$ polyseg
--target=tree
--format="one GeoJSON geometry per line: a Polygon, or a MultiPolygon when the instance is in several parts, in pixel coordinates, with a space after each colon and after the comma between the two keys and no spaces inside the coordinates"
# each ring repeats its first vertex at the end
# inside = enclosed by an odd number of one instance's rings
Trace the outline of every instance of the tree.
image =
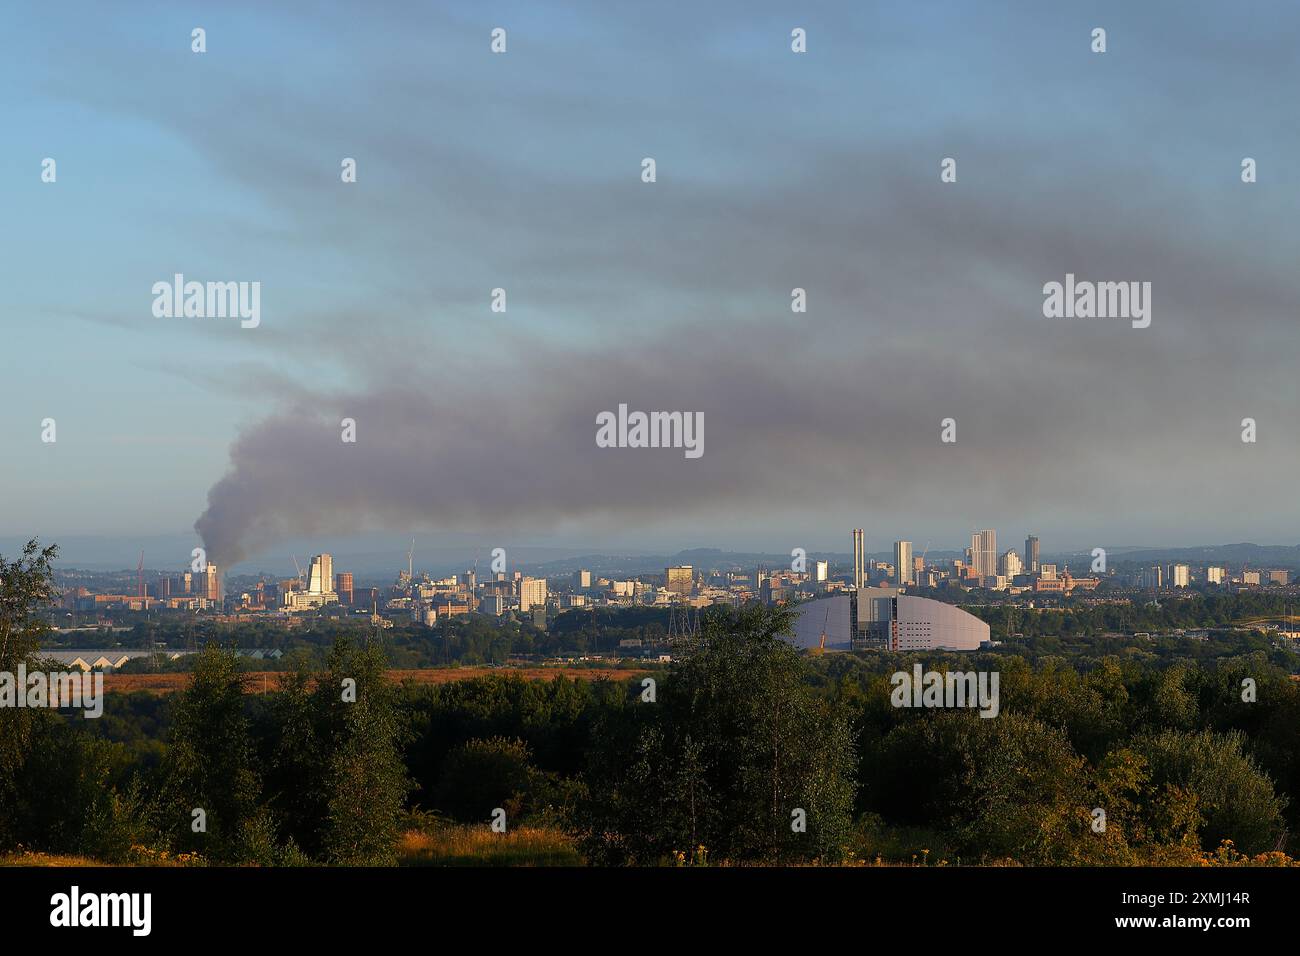
{"type": "Polygon", "coordinates": [[[273,752],[268,791],[270,803],[281,812],[282,835],[312,858],[341,865],[387,865],[395,862],[400,817],[410,784],[401,756],[402,735],[398,719],[394,688],[385,679],[386,662],[382,649],[374,643],[359,649],[340,636],[331,649],[326,669],[313,679],[303,670],[282,680],[282,695],[272,714],[281,729],[280,743],[273,752]]]}
{"type": "Polygon", "coordinates": [[[1130,746],[1150,767],[1150,786],[1157,790],[1180,791],[1191,796],[1203,821],[1199,832],[1203,849],[1216,849],[1223,840],[1232,840],[1240,851],[1254,855],[1274,849],[1282,831],[1282,814],[1288,799],[1275,793],[1273,783],[1245,750],[1246,737],[1237,731],[1222,734],[1206,731],[1195,733],[1167,731],[1135,739],[1130,746]]]}
{"type": "Polygon", "coordinates": [[[496,807],[507,808],[509,819],[515,819],[522,815],[533,787],[534,770],[530,762],[531,755],[526,744],[522,740],[496,737],[485,740],[475,739],[452,751],[445,760],[437,791],[437,807],[459,821],[480,822],[488,819],[496,807]]]}
{"type": "Polygon", "coordinates": [[[600,862],[652,862],[703,844],[713,858],[736,861],[838,858],[847,839],[853,795],[853,738],[844,710],[817,697],[808,684],[806,666],[792,645],[780,637],[791,628],[792,612],[759,606],[707,616],[697,650],[673,665],[655,703],[628,703],[598,729],[590,770],[588,853],[600,862]],[[791,826],[801,810],[806,829],[791,826]]]}
{"type": "MultiPolygon", "coordinates": [[[[58,553],[57,546],[52,545],[42,549],[35,538],[26,544],[20,557],[8,562],[0,554],[0,671],[16,675],[19,666],[32,661],[44,635],[51,629],[41,613],[56,597],[52,564],[58,553]]],[[[30,754],[38,723],[53,718],[49,712],[26,708],[0,707],[0,846],[11,842],[16,780],[30,754]]]]}
{"type": "Polygon", "coordinates": [[[201,853],[217,861],[236,862],[243,858],[245,828],[256,827],[261,785],[253,766],[253,747],[244,698],[244,677],[239,671],[235,651],[209,644],[198,656],[189,685],[175,698],[169,746],[164,761],[159,823],[177,848],[201,853]],[[195,831],[199,819],[204,827],[195,831]]]}

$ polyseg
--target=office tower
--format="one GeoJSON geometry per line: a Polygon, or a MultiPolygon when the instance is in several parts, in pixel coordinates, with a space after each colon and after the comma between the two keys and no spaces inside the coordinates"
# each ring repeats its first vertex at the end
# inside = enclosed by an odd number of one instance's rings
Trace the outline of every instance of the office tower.
{"type": "Polygon", "coordinates": [[[338,593],[340,602],[347,605],[352,605],[354,596],[353,574],[349,572],[341,572],[336,574],[335,579],[335,591],[338,593]]]}
{"type": "Polygon", "coordinates": [[[820,583],[825,582],[828,578],[828,562],[823,560],[815,560],[811,566],[811,580],[815,583],[820,583]]]}
{"type": "Polygon", "coordinates": [[[192,594],[194,589],[194,575],[189,571],[183,573],[181,578],[182,584],[182,593],[187,594],[192,594]]]}
{"type": "Polygon", "coordinates": [[[307,594],[322,594],[331,593],[334,582],[332,567],[332,555],[324,553],[312,557],[308,581],[307,594]]]}
{"type": "Polygon", "coordinates": [[[853,542],[853,565],[854,585],[856,589],[861,590],[864,586],[864,531],[860,529],[854,529],[852,534],[853,542]]]}
{"type": "Polygon", "coordinates": [[[1022,573],[1023,567],[1020,557],[1012,548],[1002,555],[999,561],[998,576],[1014,577],[1022,573]]]}
{"type": "Polygon", "coordinates": [[[972,534],[971,545],[972,564],[981,579],[997,575],[996,531],[989,529],[985,529],[972,534]]]}
{"type": "Polygon", "coordinates": [[[915,576],[912,552],[912,543],[908,541],[896,541],[894,545],[894,577],[896,584],[901,585],[915,584],[915,576]]]}
{"type": "Polygon", "coordinates": [[[219,571],[217,565],[208,562],[204,571],[200,572],[194,578],[198,596],[213,602],[219,602],[223,599],[219,571]]]}
{"type": "Polygon", "coordinates": [[[592,571],[583,569],[574,572],[573,587],[578,590],[587,590],[591,588],[592,584],[592,571]]]}
{"type": "Polygon", "coordinates": [[[1027,573],[1034,574],[1038,573],[1040,569],[1039,538],[1035,535],[1029,535],[1026,540],[1024,558],[1024,569],[1027,573]]]}
{"type": "Polygon", "coordinates": [[[666,582],[665,586],[668,591],[683,595],[688,595],[692,592],[694,583],[693,578],[693,566],[676,566],[665,568],[665,574],[666,582]]]}
{"type": "Polygon", "coordinates": [[[522,614],[536,607],[545,608],[547,600],[547,582],[545,578],[522,577],[519,584],[519,606],[522,614]]]}

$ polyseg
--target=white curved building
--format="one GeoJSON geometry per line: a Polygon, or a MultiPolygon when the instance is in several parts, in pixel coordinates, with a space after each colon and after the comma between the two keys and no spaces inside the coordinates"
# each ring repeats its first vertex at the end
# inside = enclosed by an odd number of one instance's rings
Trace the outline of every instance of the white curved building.
{"type": "Polygon", "coordinates": [[[860,591],[809,601],[792,608],[797,615],[790,640],[798,647],[807,649],[820,647],[825,632],[825,650],[841,650],[873,648],[900,651],[946,650],[973,651],[990,641],[990,626],[968,612],[944,602],[899,593],[891,588],[864,588],[860,591]]]}
{"type": "Polygon", "coordinates": [[[977,650],[990,639],[990,626],[973,615],[952,605],[930,599],[907,595],[899,595],[893,599],[894,604],[889,641],[889,649],[901,651],[945,649],[960,651],[977,650]]]}

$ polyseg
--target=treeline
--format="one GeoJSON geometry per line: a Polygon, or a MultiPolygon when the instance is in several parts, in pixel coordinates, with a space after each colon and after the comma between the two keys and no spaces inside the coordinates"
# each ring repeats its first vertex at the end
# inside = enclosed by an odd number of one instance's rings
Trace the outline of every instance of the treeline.
{"type": "Polygon", "coordinates": [[[233,652],[212,646],[200,654],[188,689],[166,698],[109,696],[103,723],[47,710],[33,712],[30,732],[16,744],[16,759],[0,793],[0,848],[26,847],[51,852],[84,854],[109,863],[171,858],[219,863],[292,864],[387,864],[395,862],[400,818],[410,785],[401,757],[396,688],[385,680],[385,659],[376,647],[355,647],[340,639],[322,672],[285,674],[275,695],[249,695],[233,652]]]}
{"type": "MultiPolygon", "coordinates": [[[[403,623],[383,631],[383,646],[390,667],[411,669],[444,666],[473,666],[504,662],[515,657],[539,657],[618,652],[620,640],[633,639],[660,645],[667,636],[668,611],[657,608],[600,608],[565,611],[557,615],[544,630],[529,621],[472,614],[448,619],[431,628],[403,623]]],[[[246,649],[281,650],[281,659],[261,658],[240,665],[246,669],[289,671],[301,666],[322,667],[337,638],[343,637],[356,641],[368,639],[374,630],[368,621],[343,618],[317,618],[291,628],[275,621],[220,624],[200,618],[184,620],[137,621],[129,633],[115,632],[110,641],[128,649],[152,649],[161,644],[169,650],[195,649],[211,643],[246,649]]],[[[193,664],[184,657],[174,661],[155,657],[136,659],[123,668],[127,672],[188,670],[193,664]]]]}
{"type": "Polygon", "coordinates": [[[1294,795],[1300,792],[1300,687],[1287,671],[1258,652],[1205,664],[1187,661],[1164,666],[1114,656],[1091,661],[1086,669],[1050,656],[1035,664],[1006,654],[928,654],[921,657],[927,669],[998,672],[1000,704],[997,718],[982,718],[972,711],[898,708],[891,701],[891,675],[914,667],[916,655],[827,656],[816,663],[821,691],[849,709],[857,735],[857,815],[867,849],[900,857],[924,848],[952,859],[1006,858],[1040,864],[1163,862],[1188,865],[1231,839],[1236,851],[1254,855],[1298,850],[1294,837],[1300,817],[1294,795]]]}
{"type": "Polygon", "coordinates": [[[1295,595],[1243,592],[1234,594],[1161,595],[1159,606],[1143,601],[1114,604],[1088,605],[1076,599],[1067,599],[1062,607],[1027,609],[1006,605],[969,606],[965,609],[990,624],[996,640],[1012,632],[1027,636],[1098,636],[1108,633],[1156,632],[1177,629],[1224,628],[1245,621],[1297,612],[1295,595]]]}
{"type": "MultiPolygon", "coordinates": [[[[97,754],[109,769],[93,787],[60,761],[67,797],[61,808],[40,798],[27,843],[106,857],[131,841],[104,837],[123,826],[137,846],[199,852],[210,860],[273,862],[391,862],[403,810],[484,826],[498,808],[510,826],[551,826],[573,834],[592,863],[657,863],[700,854],[736,862],[863,859],[1060,864],[1199,863],[1232,840],[1232,852],[1280,862],[1300,822],[1292,797],[1300,786],[1300,690],[1287,673],[1256,654],[1205,665],[1188,662],[1162,668],[1110,657],[1083,671],[1053,658],[1034,664],[1015,656],[932,654],[921,659],[926,669],[998,672],[999,714],[895,707],[891,677],[915,665],[917,657],[882,653],[803,658],[778,637],[785,615],[756,608],[710,618],[701,648],[657,683],[526,679],[503,675],[431,686],[394,687],[374,704],[385,709],[379,734],[350,732],[340,692],[344,672],[365,673],[353,654],[379,655],[340,646],[337,666],[316,677],[294,677],[287,691],[237,696],[238,675],[216,648],[206,653],[192,689],[172,697],[110,696],[104,719],[72,724],[89,768],[97,754]],[[356,774],[389,787],[365,786],[366,800],[331,788],[356,774]],[[208,837],[187,833],[190,811],[208,807],[208,837]],[[88,833],[53,824],[84,815],[100,823],[88,833]],[[355,766],[367,741],[379,743],[380,762],[355,766]],[[377,835],[370,842],[341,839],[339,830],[377,835]],[[367,856],[339,852],[360,845],[367,856]]],[[[29,781],[39,794],[49,764],[29,781]]]]}

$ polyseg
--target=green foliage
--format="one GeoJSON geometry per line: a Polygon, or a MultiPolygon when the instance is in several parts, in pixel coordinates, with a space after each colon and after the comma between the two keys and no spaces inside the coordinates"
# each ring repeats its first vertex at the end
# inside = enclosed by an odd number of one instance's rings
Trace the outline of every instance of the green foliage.
{"type": "MultiPolygon", "coordinates": [[[[42,613],[56,596],[51,563],[59,552],[54,544],[43,549],[33,538],[25,546],[21,556],[9,562],[0,554],[0,671],[16,673],[20,664],[29,663],[49,629],[42,613]]],[[[14,780],[28,758],[38,714],[29,708],[0,707],[0,842],[6,838],[5,829],[6,809],[14,798],[14,780]]]]}
{"type": "Polygon", "coordinates": [[[341,638],[335,643],[326,669],[313,684],[305,671],[288,678],[270,718],[282,733],[272,757],[270,804],[282,814],[284,836],[313,858],[342,865],[381,865],[395,862],[400,815],[410,786],[401,757],[401,731],[396,708],[396,690],[385,681],[385,656],[375,644],[358,649],[341,638]]]}
{"type": "Polygon", "coordinates": [[[169,745],[164,762],[162,791],[159,802],[159,820],[173,847],[188,852],[197,852],[213,860],[233,862],[243,858],[242,838],[246,823],[254,817],[260,796],[260,782],[253,768],[253,750],[250,723],[245,711],[244,682],[233,651],[209,645],[199,656],[189,687],[178,693],[173,712],[169,745]],[[203,810],[206,829],[194,832],[194,810],[203,810]]]}
{"type": "Polygon", "coordinates": [[[755,606],[730,615],[707,618],[699,649],[671,670],[654,703],[629,703],[612,712],[596,733],[584,818],[590,822],[586,842],[589,857],[602,862],[652,862],[703,845],[714,858],[733,861],[837,858],[846,842],[851,824],[853,743],[847,720],[835,704],[815,697],[804,680],[804,665],[794,648],[779,637],[790,627],[791,613],[755,606]],[[792,814],[798,809],[806,812],[807,832],[793,832],[792,814]]]}
{"type": "MultiPolygon", "coordinates": [[[[1201,846],[1209,851],[1225,840],[1231,840],[1244,853],[1256,854],[1275,849],[1282,832],[1282,812],[1288,801],[1275,794],[1272,782],[1246,751],[1247,741],[1240,731],[1220,734],[1205,730],[1193,734],[1165,731],[1158,734],[1139,737],[1132,742],[1132,749],[1146,761],[1150,774],[1150,786],[1166,791],[1171,796],[1181,794],[1195,799],[1196,812],[1204,822],[1200,829],[1201,846]]],[[[1180,817],[1187,817],[1187,810],[1175,811],[1174,829],[1178,829],[1180,817]]],[[[1168,839],[1169,833],[1157,831],[1157,836],[1168,839]]]]}
{"type": "Polygon", "coordinates": [[[488,819],[496,807],[506,808],[508,820],[514,820],[522,816],[523,807],[531,793],[536,770],[531,766],[529,749],[521,740],[496,737],[485,740],[475,739],[452,751],[446,759],[438,786],[436,801],[438,808],[460,822],[480,822],[488,819]]]}

